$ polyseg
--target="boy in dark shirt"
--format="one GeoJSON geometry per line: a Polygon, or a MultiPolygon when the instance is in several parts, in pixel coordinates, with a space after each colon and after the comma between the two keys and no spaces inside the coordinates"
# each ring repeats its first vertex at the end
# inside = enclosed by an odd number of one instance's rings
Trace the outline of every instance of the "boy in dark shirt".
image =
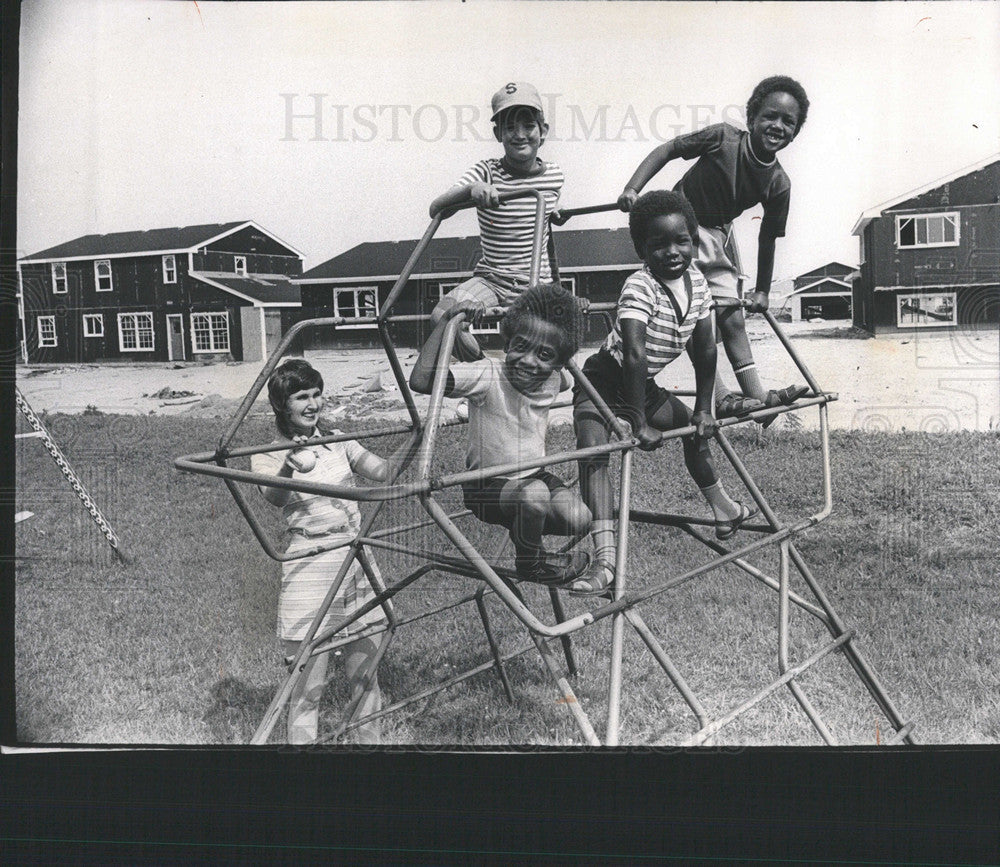
{"type": "MultiPolygon", "coordinates": [[[[790,196],[790,180],[775,156],[795,138],[806,119],[809,102],[802,85],[790,78],[778,75],[759,82],[747,103],[747,132],[724,123],[673,139],[653,150],[639,166],[619,198],[620,207],[628,211],[644,186],[670,159],[697,159],[675,188],[691,202],[700,224],[697,263],[709,282],[714,298],[738,298],[741,268],[730,222],[750,207],[760,203],[764,210],[758,241],[758,263],[755,290],[750,297],[750,312],[766,311],[773,272],[775,239],[784,236],[790,196]]],[[[803,386],[792,386],[779,390],[764,390],[757,372],[746,331],[742,307],[727,307],[716,310],[719,332],[743,394],[734,394],[716,377],[716,417],[743,414],[767,406],[789,405],[809,390],[803,386]]]]}

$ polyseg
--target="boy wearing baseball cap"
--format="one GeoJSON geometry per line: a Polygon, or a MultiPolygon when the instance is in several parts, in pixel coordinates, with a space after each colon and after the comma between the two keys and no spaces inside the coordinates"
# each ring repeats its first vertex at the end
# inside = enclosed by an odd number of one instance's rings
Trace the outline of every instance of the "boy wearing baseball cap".
{"type": "MultiPolygon", "coordinates": [[[[555,210],[564,180],[563,172],[555,163],[539,159],[537,153],[548,132],[537,88],[527,83],[509,82],[492,97],[493,133],[505,152],[501,158],[488,158],[478,162],[462,175],[457,184],[435,199],[429,208],[432,217],[452,205],[471,200],[476,203],[481,238],[482,256],[471,277],[442,298],[430,315],[435,326],[456,303],[471,302],[472,316],[490,307],[508,307],[528,286],[536,205],[534,197],[519,198],[501,204],[498,199],[502,194],[525,189],[540,190],[546,202],[539,281],[550,282],[551,273],[546,251],[549,231],[548,217],[555,210]]],[[[455,353],[461,361],[473,361],[482,357],[483,353],[476,340],[467,330],[461,330],[456,338],[455,353]]]]}

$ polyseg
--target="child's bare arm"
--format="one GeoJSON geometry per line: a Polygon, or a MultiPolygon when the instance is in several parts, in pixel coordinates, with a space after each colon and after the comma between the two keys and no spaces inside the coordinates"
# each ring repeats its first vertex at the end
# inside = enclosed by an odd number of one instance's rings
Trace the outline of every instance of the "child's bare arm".
{"type": "Polygon", "coordinates": [[[768,309],[770,288],[773,275],[775,252],[775,237],[761,233],[759,237],[758,244],[757,274],[754,291],[748,300],[750,301],[749,312],[761,312],[768,309]]]}
{"type": "Polygon", "coordinates": [[[432,218],[436,217],[440,212],[452,206],[462,204],[471,200],[479,207],[496,207],[499,203],[499,190],[495,187],[484,182],[477,182],[470,185],[460,185],[453,187],[432,201],[429,211],[432,218]]]}
{"type": "Polygon", "coordinates": [[[715,329],[712,316],[705,316],[697,322],[689,346],[691,359],[694,367],[696,379],[696,395],[692,423],[697,427],[697,435],[704,438],[712,436],[719,427],[712,414],[713,398],[717,361],[717,349],[715,341],[715,329]]]}
{"type": "Polygon", "coordinates": [[[634,433],[642,450],[651,450],[661,443],[661,434],[649,425],[645,413],[645,392],[648,367],[645,345],[646,331],[646,323],[636,319],[622,319],[621,323],[623,346],[623,395],[627,404],[632,411],[636,429],[634,433]]]}
{"type": "Polygon", "coordinates": [[[410,388],[414,391],[423,394],[428,394],[432,390],[433,382],[445,330],[449,323],[451,317],[445,316],[436,326],[421,349],[409,379],[410,388]]]}
{"type": "Polygon", "coordinates": [[[655,148],[643,161],[626,184],[624,189],[618,200],[619,207],[626,211],[630,210],[639,194],[652,177],[656,175],[669,161],[677,156],[674,139],[655,148]]]}
{"type": "Polygon", "coordinates": [[[380,482],[389,481],[405,468],[412,458],[413,454],[407,439],[387,458],[383,458],[356,444],[348,453],[349,462],[353,471],[357,474],[373,481],[380,482]]]}

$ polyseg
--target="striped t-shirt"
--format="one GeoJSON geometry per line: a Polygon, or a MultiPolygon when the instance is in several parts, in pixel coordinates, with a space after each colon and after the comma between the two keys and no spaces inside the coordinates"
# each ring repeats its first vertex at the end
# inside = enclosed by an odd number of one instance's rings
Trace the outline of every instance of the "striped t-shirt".
{"type": "MultiPolygon", "coordinates": [[[[476,275],[495,276],[508,281],[525,282],[529,279],[535,216],[536,200],[532,195],[503,203],[497,208],[477,208],[483,256],[473,271],[476,275]]],[[[546,250],[549,231],[548,217],[555,210],[564,181],[563,171],[554,163],[542,161],[544,172],[528,177],[513,176],[504,166],[501,158],[489,158],[477,163],[464,173],[458,183],[464,187],[480,182],[492,185],[502,194],[527,189],[542,191],[545,201],[545,219],[543,227],[540,268],[540,279],[547,282],[552,277],[546,250]]]]}
{"type": "Polygon", "coordinates": [[[712,314],[712,298],[707,281],[693,263],[681,278],[661,283],[645,266],[628,277],[619,298],[615,324],[603,347],[619,362],[623,365],[623,342],[620,322],[625,319],[640,320],[646,324],[645,344],[648,368],[647,376],[651,378],[682,353],[698,321],[712,314]]]}

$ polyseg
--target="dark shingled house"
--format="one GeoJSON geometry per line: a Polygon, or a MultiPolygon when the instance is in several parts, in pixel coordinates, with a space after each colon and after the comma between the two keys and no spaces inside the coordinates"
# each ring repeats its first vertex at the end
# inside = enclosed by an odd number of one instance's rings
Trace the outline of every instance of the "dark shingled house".
{"type": "Polygon", "coordinates": [[[280,338],[281,310],[299,307],[299,289],[291,280],[302,273],[304,255],[252,221],[83,236],[18,260],[21,287],[22,355],[27,362],[87,362],[103,360],[164,361],[226,357],[238,360],[263,359],[280,338]]]}
{"type": "Polygon", "coordinates": [[[852,231],[860,240],[860,272],[853,285],[854,324],[876,334],[923,328],[996,328],[1000,320],[1000,153],[979,163],[863,212],[852,231]]]}
{"type": "MultiPolygon", "coordinates": [[[[297,319],[324,316],[361,316],[378,314],[395,281],[416,246],[417,240],[365,242],[305,272],[295,282],[301,287],[302,309],[283,313],[286,328],[297,319]]],[[[641,266],[627,228],[553,231],[561,281],[574,294],[596,301],[616,301],[626,276],[641,266]]],[[[435,238],[429,243],[394,308],[393,314],[428,314],[443,294],[470,276],[480,255],[479,236],[435,238]]],[[[378,341],[375,326],[355,325],[308,336],[305,348],[339,347],[355,345],[373,345],[378,341]]],[[[426,335],[426,323],[397,323],[392,326],[393,339],[402,345],[420,346],[426,335]]],[[[499,346],[498,328],[494,323],[477,330],[486,346],[499,346]]],[[[607,333],[605,321],[591,316],[588,339],[595,340],[607,333]]]]}

